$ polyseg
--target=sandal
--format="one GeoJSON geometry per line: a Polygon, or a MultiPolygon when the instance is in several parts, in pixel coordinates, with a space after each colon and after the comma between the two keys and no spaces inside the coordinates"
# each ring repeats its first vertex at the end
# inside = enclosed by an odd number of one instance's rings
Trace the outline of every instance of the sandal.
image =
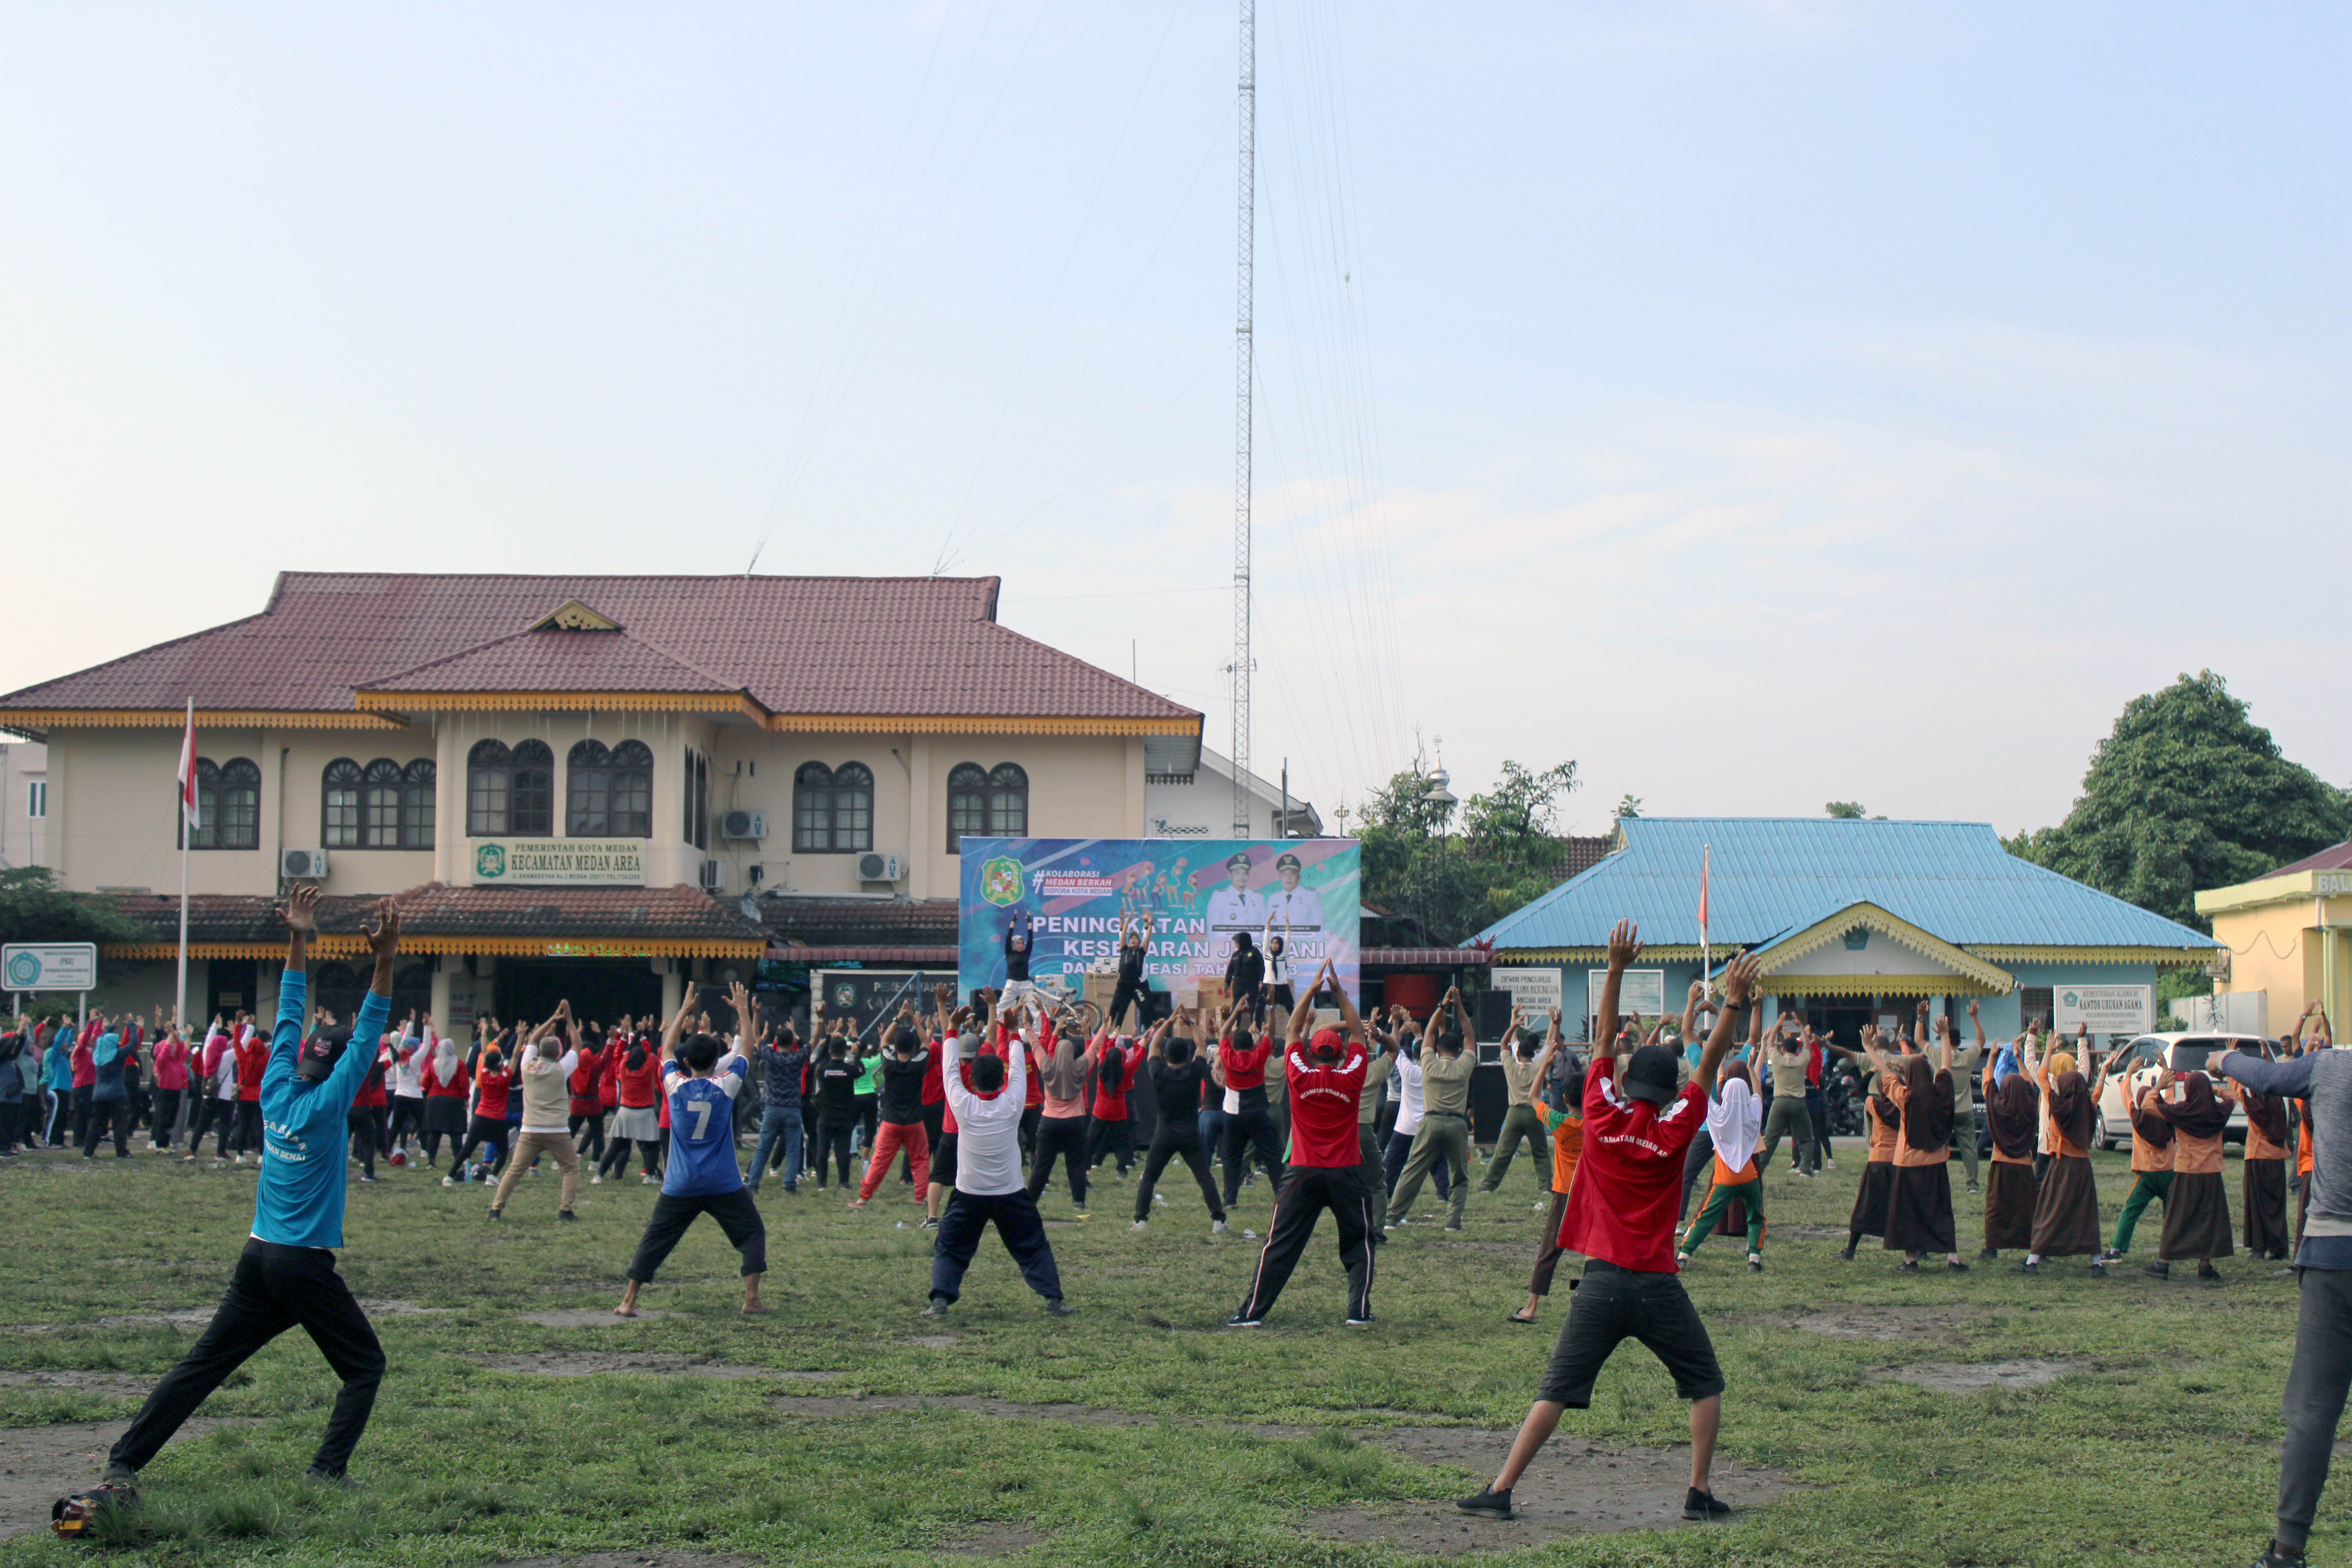
{"type": "Polygon", "coordinates": [[[1514,1312],[1507,1319],[1508,1322],[1523,1326],[1534,1326],[1538,1321],[1536,1317],[1520,1312],[1514,1312]]]}

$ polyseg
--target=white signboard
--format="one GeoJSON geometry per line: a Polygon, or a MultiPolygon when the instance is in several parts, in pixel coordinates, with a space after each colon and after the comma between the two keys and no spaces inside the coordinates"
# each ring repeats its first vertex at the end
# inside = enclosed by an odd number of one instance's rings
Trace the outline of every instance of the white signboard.
{"type": "MultiPolygon", "coordinates": [[[[1619,1002],[1620,1015],[1658,1016],[1665,1011],[1664,971],[1661,969],[1629,970],[1622,977],[1619,1002]]],[[[1605,970],[1588,971],[1588,1009],[1597,1016],[1607,974],[1605,970]]]]}
{"type": "Polygon", "coordinates": [[[97,951],[94,943],[7,944],[0,952],[0,973],[5,973],[5,990],[21,992],[51,991],[88,992],[97,986],[97,951]]]}
{"type": "Polygon", "coordinates": [[[2060,985],[2053,988],[2053,1028],[2061,1035],[2071,1034],[2083,1026],[2095,1035],[2147,1032],[2153,1027],[2153,987],[2145,985],[2060,985]]]}
{"type": "Polygon", "coordinates": [[[643,852],[646,839],[523,838],[520,839],[477,839],[468,841],[470,879],[473,885],[509,886],[582,885],[637,887],[644,885],[643,852]]]}
{"type": "Polygon", "coordinates": [[[1550,1010],[1561,1006],[1562,972],[1556,968],[1523,968],[1495,966],[1489,971],[1489,983],[1496,989],[1511,995],[1512,1003],[1527,1018],[1541,1022],[1550,1010]]]}

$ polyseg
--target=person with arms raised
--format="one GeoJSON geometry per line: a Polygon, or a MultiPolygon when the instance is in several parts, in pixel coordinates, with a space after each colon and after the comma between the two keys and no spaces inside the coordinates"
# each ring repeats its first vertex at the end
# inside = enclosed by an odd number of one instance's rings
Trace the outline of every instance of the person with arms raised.
{"type": "Polygon", "coordinates": [[[161,1381],[110,1453],[106,1480],[127,1486],[211,1392],[263,1346],[299,1325],[322,1352],[341,1383],[325,1433],[306,1473],[314,1480],[341,1482],[368,1420],[386,1362],[368,1320],[337,1271],[333,1249],[342,1246],[346,1185],[343,1156],[349,1108],[374,1057],[389,1011],[401,922],[390,899],[378,902],[375,924],[362,931],[374,960],[373,981],[351,1027],[320,1030],[303,1043],[308,945],[316,930],[317,886],[298,887],[277,912],[289,931],[289,951],[258,1104],[266,1130],[253,1223],[226,1293],[198,1342],[161,1381]]]}
{"type": "MultiPolygon", "coordinates": [[[[660,1046],[667,1064],[662,1084],[670,1116],[670,1142],[662,1187],[627,1272],[627,1284],[614,1315],[635,1318],[639,1293],[698,1216],[709,1213],[740,1256],[744,1314],[764,1313],[759,1291],[765,1267],[765,1228],[736,1164],[732,1105],[745,1080],[747,1059],[740,1051],[722,1053],[721,1042],[706,1032],[678,1039],[695,1000],[690,994],[666,1026],[660,1046]]],[[[744,986],[733,984],[730,1000],[738,1020],[750,1018],[750,1000],[744,986]]]]}
{"type": "Polygon", "coordinates": [[[1677,1090],[1678,1053],[1662,1046],[1643,1046],[1622,1067],[1615,1056],[1622,977],[1642,951],[1635,924],[1622,920],[1612,932],[1595,1030],[1596,1057],[1586,1074],[1582,1102],[1584,1142],[1561,1234],[1562,1247],[1589,1259],[1538,1391],[1501,1470],[1487,1488],[1456,1504],[1465,1511],[1509,1518],[1512,1489],[1570,1408],[1588,1408],[1599,1372],[1623,1339],[1636,1338],[1672,1372],[1679,1395],[1691,1403],[1692,1465],[1683,1515],[1695,1520],[1715,1519],[1731,1511],[1711,1493],[1708,1481],[1726,1384],[1709,1337],[1675,1268],[1674,1246],[1680,1173],[1685,1148],[1698,1130],[1722,1061],[1730,1049],[1733,1016],[1752,997],[1759,964],[1751,954],[1738,956],[1725,970],[1726,1001],[1690,1081],[1677,1090]]]}
{"type": "MultiPolygon", "coordinates": [[[[1055,1262],[1039,1213],[1022,1176],[1018,1143],[1020,1121],[1024,1106],[1028,1052],[1017,1038],[1006,1037],[1004,1057],[981,1055],[972,1063],[969,1088],[960,1067],[969,1041],[976,1047],[977,1038],[950,1031],[943,1041],[943,1087],[958,1126],[954,1187],[937,1232],[927,1318],[944,1318],[960,1295],[961,1283],[984,1230],[992,1224],[1048,1314],[1066,1317],[1075,1311],[1064,1300],[1055,1262]]],[[[966,1021],[961,1013],[950,1028],[966,1021]]]]}
{"type": "Polygon", "coordinates": [[[1469,1092],[1476,1064],[1474,1026],[1457,987],[1452,987],[1425,1026],[1420,1066],[1423,1093],[1423,1121],[1403,1169],[1395,1183],[1385,1222],[1391,1229],[1404,1223],[1428,1171],[1442,1160],[1451,1177],[1445,1230],[1461,1231],[1470,1189],[1471,1133],[1469,1092]]]}

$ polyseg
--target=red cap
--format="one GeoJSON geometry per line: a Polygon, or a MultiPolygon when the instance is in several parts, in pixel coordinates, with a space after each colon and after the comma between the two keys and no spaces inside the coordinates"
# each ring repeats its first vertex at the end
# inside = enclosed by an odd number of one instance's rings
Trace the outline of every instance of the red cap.
{"type": "Polygon", "coordinates": [[[1338,1054],[1343,1049],[1344,1041],[1340,1031],[1335,1028],[1326,1027],[1315,1031],[1309,1041],[1310,1048],[1313,1052],[1338,1054]]]}

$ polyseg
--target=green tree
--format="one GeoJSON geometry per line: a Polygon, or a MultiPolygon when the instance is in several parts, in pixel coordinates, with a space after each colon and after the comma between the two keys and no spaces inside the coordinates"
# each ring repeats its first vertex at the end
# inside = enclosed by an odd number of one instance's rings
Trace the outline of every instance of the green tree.
{"type": "Polygon", "coordinates": [[[2284,758],[2270,731],[2250,721],[2245,703],[2230,695],[2223,679],[2209,670],[2130,701],[2094,754],[2079,796],[2063,823],[2005,841],[2011,852],[2187,925],[2210,930],[2194,910],[2195,891],[2247,880],[2352,836],[2352,795],[2284,758]]]}
{"type": "Polygon", "coordinates": [[[1538,771],[1507,760],[1496,786],[1459,805],[1462,827],[1453,826],[1457,806],[1450,801],[1431,801],[1429,776],[1412,771],[1398,773],[1370,795],[1361,815],[1360,834],[1364,899],[1376,907],[1414,918],[1439,942],[1455,942],[1551,889],[1559,880],[1565,849],[1556,831],[1559,797],[1577,786],[1573,761],[1538,771]]]}
{"type": "Polygon", "coordinates": [[[45,867],[0,868],[0,941],[10,943],[80,942],[123,943],[152,940],[148,929],[102,900],[71,893],[58,886],[55,873],[45,867]]]}
{"type": "Polygon", "coordinates": [[[1641,816],[1642,798],[1628,793],[1622,796],[1612,814],[1616,819],[1637,819],[1641,816]]]}
{"type": "Polygon", "coordinates": [[[1832,819],[1857,820],[1864,818],[1867,810],[1861,803],[1846,801],[1832,801],[1826,804],[1825,810],[1827,816],[1832,819]]]}

